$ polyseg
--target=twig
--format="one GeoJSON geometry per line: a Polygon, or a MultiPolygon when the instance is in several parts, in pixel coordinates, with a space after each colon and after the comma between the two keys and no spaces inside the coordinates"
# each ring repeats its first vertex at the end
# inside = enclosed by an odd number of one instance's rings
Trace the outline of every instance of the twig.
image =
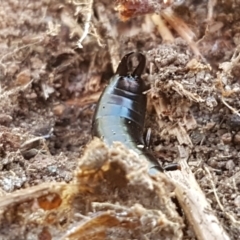
{"type": "Polygon", "coordinates": [[[65,190],[68,184],[64,183],[52,182],[50,183],[43,183],[36,186],[33,186],[26,189],[22,189],[18,191],[12,193],[6,194],[7,195],[1,197],[0,202],[0,209],[7,207],[8,209],[11,206],[25,202],[30,199],[32,199],[40,197],[49,193],[59,193],[59,194],[65,190]]]}
{"type": "Polygon", "coordinates": [[[225,214],[232,222],[234,225],[239,227],[240,229],[240,221],[238,221],[228,212],[226,212],[226,211],[221,203],[217,193],[217,189],[216,188],[211,174],[209,170],[206,166],[204,166],[204,170],[208,173],[210,182],[211,182],[213,192],[215,196],[217,202],[220,208],[225,214]]]}
{"type": "Polygon", "coordinates": [[[87,11],[86,16],[85,24],[84,26],[84,30],[81,38],[78,40],[77,45],[79,48],[83,48],[82,43],[85,38],[86,38],[89,33],[89,31],[91,24],[92,10],[93,4],[93,0],[89,0],[88,7],[84,10],[87,11]]]}
{"type": "Polygon", "coordinates": [[[240,46],[238,46],[234,52],[230,62],[228,61],[229,62],[224,62],[220,64],[219,63],[219,68],[223,70],[223,72],[230,75],[232,71],[232,70],[237,64],[240,60],[240,55],[239,50],[240,52],[240,46]]]}
{"type": "Polygon", "coordinates": [[[90,104],[95,103],[99,98],[101,94],[101,91],[100,91],[93,93],[89,94],[89,93],[85,95],[81,96],[81,98],[73,99],[71,99],[67,101],[66,102],[67,105],[72,105],[80,107],[90,104]]]}
{"type": "Polygon", "coordinates": [[[232,112],[240,117],[240,115],[238,111],[232,107],[225,101],[223,97],[221,97],[221,100],[225,106],[227,106],[232,112]]]}
{"type": "Polygon", "coordinates": [[[181,167],[181,170],[169,172],[165,173],[171,178],[176,187],[175,192],[180,205],[185,213],[187,218],[189,222],[192,226],[196,235],[199,240],[214,240],[212,239],[221,240],[230,240],[228,235],[220,224],[217,218],[214,214],[204,194],[200,188],[197,182],[186,161],[188,158],[188,152],[183,147],[179,146],[180,158],[179,163],[181,167]]]}
{"type": "Polygon", "coordinates": [[[28,44],[24,45],[15,49],[12,51],[7,53],[1,57],[0,61],[0,65],[5,69],[5,65],[2,63],[5,58],[9,56],[10,56],[18,51],[28,47],[30,47],[39,43],[43,41],[44,37],[45,36],[41,36],[36,38],[37,40],[38,41],[28,44]]]}
{"type": "Polygon", "coordinates": [[[161,16],[157,14],[153,14],[152,13],[151,18],[153,22],[157,27],[158,31],[162,38],[164,42],[168,42],[172,43],[174,42],[174,38],[171,32],[164,22],[164,21],[161,17],[161,16]]]}
{"type": "Polygon", "coordinates": [[[192,49],[193,51],[196,56],[200,56],[203,60],[203,58],[198,48],[196,42],[195,43],[193,39],[194,39],[195,35],[192,31],[188,26],[181,18],[177,17],[173,10],[169,7],[168,7],[161,12],[161,14],[164,18],[178,33],[189,45],[192,49]]]}
{"type": "Polygon", "coordinates": [[[208,13],[207,20],[208,22],[212,21],[213,17],[213,10],[217,2],[216,0],[209,0],[208,3],[208,13]]]}
{"type": "Polygon", "coordinates": [[[103,42],[103,40],[97,32],[97,30],[95,26],[91,23],[91,25],[92,33],[88,33],[95,37],[97,41],[99,46],[101,47],[105,47],[105,44],[101,42],[103,42]]]}

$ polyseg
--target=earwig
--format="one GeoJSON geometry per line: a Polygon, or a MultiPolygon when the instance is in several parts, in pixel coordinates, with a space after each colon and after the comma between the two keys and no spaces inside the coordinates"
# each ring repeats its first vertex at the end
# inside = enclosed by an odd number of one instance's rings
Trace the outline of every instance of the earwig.
{"type": "Polygon", "coordinates": [[[101,138],[109,147],[114,141],[118,141],[122,143],[127,147],[145,158],[149,163],[149,173],[154,176],[158,171],[163,171],[163,169],[157,160],[144,144],[143,133],[145,119],[147,100],[147,96],[143,92],[147,90],[146,85],[141,78],[141,75],[145,67],[146,60],[144,55],[140,53],[136,54],[132,52],[123,57],[118,67],[115,75],[111,78],[110,83],[104,90],[98,102],[93,119],[92,128],[92,135],[101,138]],[[138,65],[133,72],[129,74],[129,58],[137,54],[138,60],[138,65]]]}

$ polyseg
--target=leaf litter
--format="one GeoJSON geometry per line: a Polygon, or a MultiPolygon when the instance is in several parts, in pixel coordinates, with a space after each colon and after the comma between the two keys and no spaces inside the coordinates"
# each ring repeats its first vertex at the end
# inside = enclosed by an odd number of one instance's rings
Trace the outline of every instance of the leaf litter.
{"type": "Polygon", "coordinates": [[[122,55],[132,51],[142,51],[147,57],[148,61],[144,78],[152,86],[148,92],[149,101],[146,128],[151,128],[151,147],[156,155],[168,162],[181,162],[182,155],[187,155],[185,159],[218,220],[231,239],[238,239],[240,210],[239,203],[240,180],[239,175],[239,128],[240,124],[239,77],[239,13],[240,5],[232,1],[145,1],[92,1],[88,2],[43,0],[34,2],[28,0],[20,1],[9,0],[2,3],[0,14],[0,103],[0,151],[1,227],[0,236],[5,239],[95,239],[121,239],[201,239],[185,215],[180,215],[171,199],[181,191],[174,192],[175,183],[162,173],[154,179],[148,176],[146,163],[119,143],[109,149],[96,138],[91,144],[91,120],[96,102],[104,86],[112,75],[122,55]]]}

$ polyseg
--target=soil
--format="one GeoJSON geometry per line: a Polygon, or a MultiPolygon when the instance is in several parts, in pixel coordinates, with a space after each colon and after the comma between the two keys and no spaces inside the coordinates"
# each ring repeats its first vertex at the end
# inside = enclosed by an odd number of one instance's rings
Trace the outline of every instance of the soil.
{"type": "MultiPolygon", "coordinates": [[[[102,90],[112,76],[121,57],[132,51],[140,51],[148,58],[144,78],[150,84],[148,112],[146,118],[146,130],[151,129],[151,147],[157,158],[164,159],[163,166],[176,161],[179,157],[178,146],[182,145],[189,153],[188,163],[217,217],[231,239],[239,239],[240,227],[240,103],[240,1],[234,1],[205,1],[186,0],[172,6],[177,16],[184,21],[195,35],[192,42],[196,43],[200,55],[197,56],[190,42],[183,38],[170,22],[164,22],[174,37],[174,42],[165,42],[149,16],[141,13],[132,16],[126,21],[121,20],[114,1],[106,0],[96,0],[89,6],[90,1],[81,4],[77,1],[65,1],[45,0],[37,1],[21,0],[1,1],[0,18],[0,186],[0,196],[11,196],[19,190],[27,190],[45,183],[54,182],[64,183],[64,189],[68,187],[81,176],[85,190],[72,190],[74,208],[71,210],[79,213],[78,218],[87,220],[89,203],[98,201],[104,204],[93,207],[95,212],[102,212],[106,209],[124,214],[135,219],[135,224],[139,229],[130,234],[127,230],[123,233],[118,229],[117,233],[112,230],[120,220],[110,215],[93,215],[90,224],[94,228],[97,221],[102,224],[106,218],[116,223],[109,226],[108,238],[100,234],[97,239],[144,239],[146,232],[152,232],[148,239],[197,239],[193,231],[184,218],[178,214],[171,204],[167,207],[173,188],[163,174],[158,178],[164,188],[168,189],[166,193],[157,186],[157,179],[150,181],[147,172],[142,177],[137,173],[129,180],[129,187],[115,180],[135,171],[128,163],[120,163],[127,157],[122,155],[125,151],[131,162],[135,162],[134,156],[121,146],[116,144],[117,154],[98,143],[92,143],[82,158],[83,151],[91,140],[91,123],[96,104],[102,90]],[[148,225],[143,229],[144,221],[153,223],[160,216],[160,212],[148,212],[150,208],[162,208],[160,202],[164,202],[167,210],[161,209],[169,220],[162,220],[167,227],[160,230],[148,225]],[[104,155],[105,151],[110,151],[109,156],[119,156],[114,166],[106,164],[108,156],[98,165],[99,158],[97,148],[104,155]],[[94,166],[84,175],[80,174],[88,155],[95,154],[94,166]],[[88,29],[87,20],[90,9],[92,10],[91,23],[88,29]],[[87,186],[95,189],[93,196],[86,190],[87,186]],[[107,167],[113,172],[110,177],[104,172],[107,167]],[[125,173],[114,173],[116,165],[125,173]],[[81,196],[84,200],[76,207],[77,199],[81,196]],[[141,223],[136,220],[139,216],[148,216],[150,219],[141,218],[141,223]],[[87,36],[80,42],[85,30],[89,30],[87,36]],[[108,186],[102,179],[108,179],[113,185],[108,186]],[[164,238],[160,238],[156,231],[162,231],[164,238]],[[119,209],[108,204],[119,203],[119,209]],[[146,200],[150,196],[154,202],[150,203],[146,200]],[[213,14],[209,13],[213,3],[213,14]],[[100,177],[99,169],[105,173],[100,177]],[[116,194],[116,188],[121,189],[116,194]],[[103,186],[98,185],[102,180],[103,186]]],[[[70,225],[66,224],[65,210],[57,217],[59,226],[52,220],[42,221],[21,215],[21,221],[13,213],[28,208],[30,203],[26,201],[21,207],[15,208],[13,202],[1,214],[0,239],[59,239],[80,220],[75,216],[70,225]]],[[[89,230],[86,226],[81,234],[72,236],[68,235],[69,239],[82,239],[89,230]]],[[[128,230],[134,227],[124,218],[128,230]]],[[[94,239],[90,232],[87,238],[94,239]]]]}

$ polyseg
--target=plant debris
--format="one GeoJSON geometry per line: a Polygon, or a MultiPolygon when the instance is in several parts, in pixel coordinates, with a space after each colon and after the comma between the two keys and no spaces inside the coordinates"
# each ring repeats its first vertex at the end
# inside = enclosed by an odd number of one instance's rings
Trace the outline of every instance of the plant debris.
{"type": "Polygon", "coordinates": [[[175,205],[169,200],[172,196],[173,186],[167,179],[165,175],[161,173],[153,179],[148,175],[147,162],[137,158],[135,153],[131,152],[120,144],[116,144],[109,149],[99,139],[94,139],[87,147],[82,157],[79,161],[78,166],[73,179],[69,184],[63,183],[44,183],[40,185],[21,190],[11,194],[7,194],[1,198],[0,208],[1,208],[1,233],[2,238],[6,238],[9,231],[14,231],[11,238],[18,236],[21,239],[30,239],[32,236],[42,234],[47,231],[50,239],[81,239],[96,238],[100,239],[133,238],[141,238],[145,236],[152,238],[164,239],[168,238],[175,239],[182,239],[182,233],[183,223],[175,208],[175,205]],[[31,231],[27,231],[28,225],[31,225],[31,231]]]}
{"type": "MultiPolygon", "coordinates": [[[[240,174],[239,148],[240,138],[240,84],[239,80],[240,72],[240,37],[239,18],[240,4],[236,1],[200,1],[118,0],[72,1],[60,0],[23,1],[10,0],[1,2],[0,18],[0,170],[1,239],[93,239],[95,235],[100,239],[140,239],[146,237],[150,239],[205,239],[189,221],[188,209],[181,215],[172,199],[180,196],[177,183],[170,180],[171,176],[160,174],[155,178],[150,178],[147,173],[147,164],[135,154],[117,143],[109,149],[96,138],[91,144],[91,123],[95,105],[102,90],[114,73],[121,57],[132,51],[140,51],[147,57],[147,64],[144,78],[150,87],[146,93],[149,99],[146,128],[151,130],[150,147],[164,166],[185,159],[199,186],[210,207],[212,216],[216,216],[219,229],[223,229],[222,239],[238,239],[240,232],[239,218],[240,174]]],[[[184,176],[184,172],[177,171],[173,174],[184,176]]]]}

